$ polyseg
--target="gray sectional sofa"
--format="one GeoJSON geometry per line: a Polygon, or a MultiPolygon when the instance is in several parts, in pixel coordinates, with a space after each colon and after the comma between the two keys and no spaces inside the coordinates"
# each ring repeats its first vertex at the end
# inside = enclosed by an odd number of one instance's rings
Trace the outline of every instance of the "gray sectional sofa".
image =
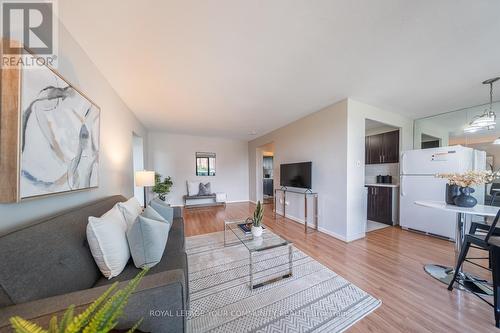
{"type": "MultiPolygon", "coordinates": [[[[103,277],[95,263],[86,240],[86,225],[89,216],[101,216],[118,202],[127,200],[121,196],[112,196],[62,213],[42,220],[22,229],[0,236],[0,332],[11,332],[9,318],[15,315],[34,321],[47,327],[49,319],[56,314],[59,318],[67,307],[72,304],[76,305],[76,310],[82,310],[106,290],[114,281],[120,281],[122,287],[140,271],[130,261],[124,271],[116,278],[109,280],[103,277]]],[[[175,208],[173,225],[170,231],[165,252],[160,263],[151,269],[142,281],[128,303],[118,328],[129,328],[142,317],[144,320],[140,327],[141,332],[186,332],[186,318],[185,313],[188,308],[188,267],[185,246],[184,226],[181,208],[175,208]]]]}

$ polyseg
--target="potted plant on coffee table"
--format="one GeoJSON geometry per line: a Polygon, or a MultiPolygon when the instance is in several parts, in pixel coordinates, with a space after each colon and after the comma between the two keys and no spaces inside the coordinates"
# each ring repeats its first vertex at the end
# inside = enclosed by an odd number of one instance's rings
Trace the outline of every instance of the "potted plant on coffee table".
{"type": "Polygon", "coordinates": [[[263,230],[262,225],[263,213],[264,209],[260,201],[258,201],[253,217],[253,224],[251,230],[253,236],[256,237],[261,237],[262,235],[263,230]]]}

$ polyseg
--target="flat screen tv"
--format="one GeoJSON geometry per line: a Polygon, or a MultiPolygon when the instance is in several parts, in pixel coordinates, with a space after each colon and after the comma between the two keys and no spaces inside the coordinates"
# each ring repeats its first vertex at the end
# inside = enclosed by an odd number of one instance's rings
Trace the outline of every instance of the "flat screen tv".
{"type": "Polygon", "coordinates": [[[280,186],[301,188],[310,189],[312,188],[311,180],[311,176],[312,162],[304,162],[300,163],[282,164],[280,166],[280,186]]]}

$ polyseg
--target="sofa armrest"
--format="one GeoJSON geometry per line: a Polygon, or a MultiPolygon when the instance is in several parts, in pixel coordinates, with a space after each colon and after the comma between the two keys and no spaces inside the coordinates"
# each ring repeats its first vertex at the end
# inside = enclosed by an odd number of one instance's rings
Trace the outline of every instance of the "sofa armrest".
{"type": "Polygon", "coordinates": [[[174,212],[173,217],[176,218],[183,218],[183,208],[181,207],[173,207],[174,212]]]}
{"type": "MultiPolygon", "coordinates": [[[[186,321],[187,299],[184,272],[179,269],[175,269],[145,276],[131,297],[119,322],[118,328],[129,328],[142,318],[144,319],[139,329],[146,332],[186,332],[186,321]]],[[[60,320],[66,308],[73,304],[77,313],[82,311],[111,286],[107,285],[43,299],[31,302],[11,306],[0,309],[0,332],[12,332],[8,319],[16,315],[34,322],[48,328],[49,319],[56,314],[60,320]]],[[[118,288],[123,288],[129,281],[119,283],[118,288]]]]}

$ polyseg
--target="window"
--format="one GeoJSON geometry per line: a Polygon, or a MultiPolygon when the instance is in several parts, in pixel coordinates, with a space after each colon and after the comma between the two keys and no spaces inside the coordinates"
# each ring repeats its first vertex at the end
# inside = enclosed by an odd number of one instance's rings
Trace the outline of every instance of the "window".
{"type": "Polygon", "coordinates": [[[215,176],[216,155],[215,153],[197,152],[196,155],[196,175],[199,176],[215,176]]]}

